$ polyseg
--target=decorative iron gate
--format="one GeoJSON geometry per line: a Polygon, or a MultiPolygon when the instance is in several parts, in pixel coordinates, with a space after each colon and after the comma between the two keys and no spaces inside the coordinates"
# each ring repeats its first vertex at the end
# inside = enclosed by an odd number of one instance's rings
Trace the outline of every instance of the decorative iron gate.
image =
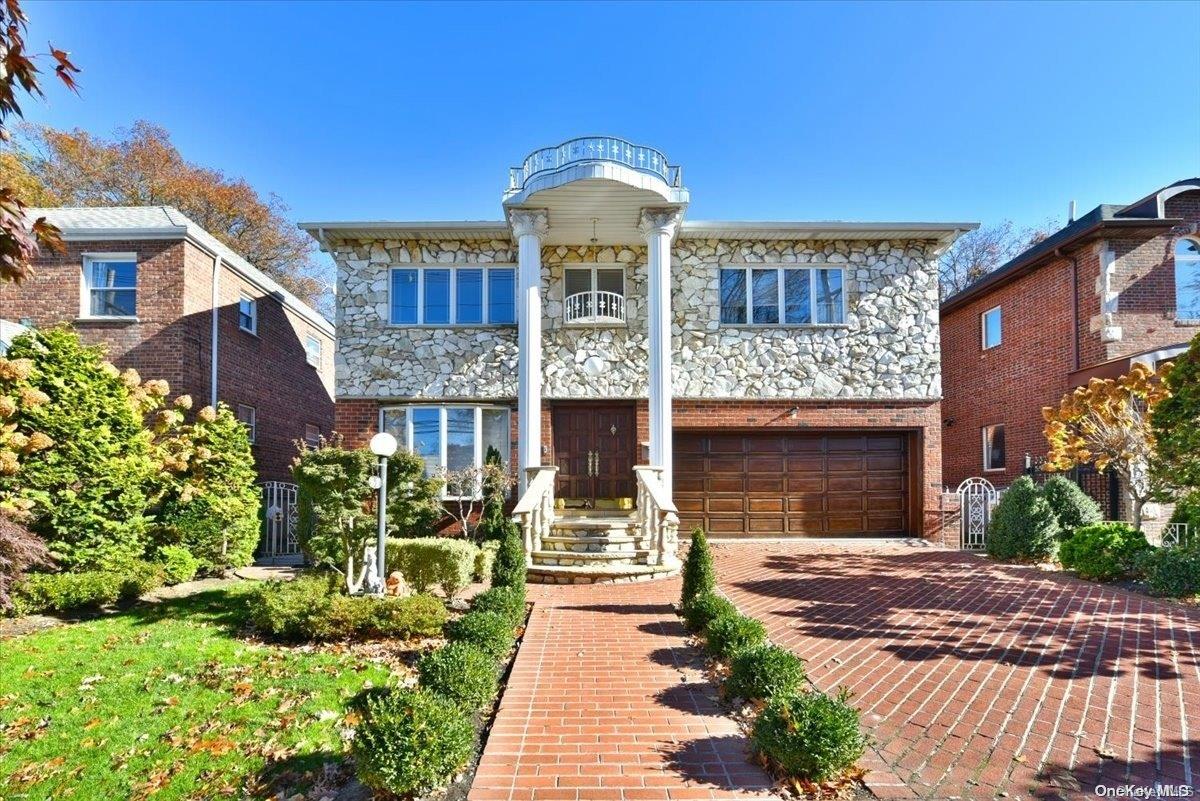
{"type": "Polygon", "coordinates": [[[1046,457],[1027,457],[1025,473],[1037,484],[1044,484],[1051,476],[1060,475],[1074,482],[1099,505],[1106,520],[1122,520],[1120,477],[1112,470],[1101,472],[1092,464],[1083,464],[1062,472],[1052,472],[1045,469],[1046,457]]]}
{"type": "Polygon", "coordinates": [[[963,481],[956,490],[960,505],[960,547],[965,550],[983,550],[986,546],[986,537],[992,511],[997,501],[998,494],[994,486],[986,479],[979,477],[973,477],[963,481]]]}
{"type": "Polygon", "coordinates": [[[291,483],[276,481],[269,481],[262,484],[263,519],[262,534],[257,555],[257,561],[272,563],[295,563],[303,559],[296,535],[297,523],[297,485],[291,483]]]}

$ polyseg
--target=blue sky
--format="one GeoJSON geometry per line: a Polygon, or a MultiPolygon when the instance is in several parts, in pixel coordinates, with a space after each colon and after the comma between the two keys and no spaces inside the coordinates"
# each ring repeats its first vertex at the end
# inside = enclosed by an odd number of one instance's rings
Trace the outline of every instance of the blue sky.
{"type": "Polygon", "coordinates": [[[497,219],[507,168],[536,147],[586,133],[611,134],[658,147],[682,167],[693,197],[690,219],[1015,220],[1023,225],[1065,216],[1068,200],[1076,199],[1082,212],[1101,202],[1133,201],[1163,184],[1200,173],[1200,3],[690,5],[590,4],[116,3],[29,2],[32,41],[67,48],[81,69],[81,98],[52,87],[47,103],[25,105],[31,120],[107,134],[142,117],[166,126],[187,158],[246,178],[287,201],[295,219],[497,219]]]}

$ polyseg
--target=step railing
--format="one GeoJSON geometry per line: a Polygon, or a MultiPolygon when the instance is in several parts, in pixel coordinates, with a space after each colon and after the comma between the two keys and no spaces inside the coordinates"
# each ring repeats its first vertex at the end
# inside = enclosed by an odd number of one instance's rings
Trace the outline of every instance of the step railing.
{"type": "Polygon", "coordinates": [[[649,551],[647,563],[676,567],[679,563],[677,551],[679,521],[676,508],[662,481],[663,468],[654,466],[636,466],[634,470],[637,480],[637,511],[636,518],[641,546],[649,551]]]}
{"type": "Polygon", "coordinates": [[[542,549],[542,537],[549,536],[555,519],[554,498],[554,486],[558,466],[542,466],[527,469],[526,473],[528,481],[526,489],[514,508],[512,515],[522,530],[525,552],[526,566],[532,566],[532,553],[542,549]]]}

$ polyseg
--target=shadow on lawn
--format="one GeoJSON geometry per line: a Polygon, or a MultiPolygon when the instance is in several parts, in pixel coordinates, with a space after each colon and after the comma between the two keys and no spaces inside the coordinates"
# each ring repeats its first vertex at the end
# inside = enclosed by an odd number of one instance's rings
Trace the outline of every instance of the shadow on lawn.
{"type": "Polygon", "coordinates": [[[118,617],[132,618],[137,625],[151,625],[160,621],[185,619],[194,623],[204,623],[216,626],[231,634],[236,633],[245,627],[248,620],[250,599],[245,591],[228,588],[218,588],[183,597],[141,601],[118,613],[118,617]]]}
{"type": "Polygon", "coordinates": [[[370,789],[359,783],[355,777],[352,761],[343,755],[326,750],[312,753],[292,756],[281,760],[271,761],[260,770],[254,780],[252,787],[256,797],[289,798],[299,795],[306,798],[334,798],[338,801],[368,801],[374,797],[370,789]]]}

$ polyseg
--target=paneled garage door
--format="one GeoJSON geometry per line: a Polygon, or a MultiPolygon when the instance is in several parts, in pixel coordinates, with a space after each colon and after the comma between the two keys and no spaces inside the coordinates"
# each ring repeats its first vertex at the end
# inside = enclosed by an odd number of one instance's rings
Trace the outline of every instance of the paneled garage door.
{"type": "Polygon", "coordinates": [[[763,432],[743,433],[678,432],[675,436],[674,495],[684,533],[699,524],[716,536],[897,536],[909,533],[908,433],[902,432],[841,433],[794,433],[763,432]]]}

